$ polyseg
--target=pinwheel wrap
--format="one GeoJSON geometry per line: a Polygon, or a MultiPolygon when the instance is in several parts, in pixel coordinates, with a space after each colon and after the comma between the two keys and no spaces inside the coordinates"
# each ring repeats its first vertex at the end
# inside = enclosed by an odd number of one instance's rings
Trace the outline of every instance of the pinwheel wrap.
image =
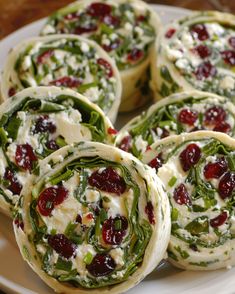
{"type": "Polygon", "coordinates": [[[163,191],[161,182],[156,175],[148,166],[144,165],[133,156],[114,147],[94,142],[82,142],[62,148],[39,163],[38,175],[32,176],[23,190],[14,222],[15,233],[18,245],[24,258],[36,273],[51,287],[57,292],[63,293],[123,293],[136,284],[155,268],[164,256],[170,233],[170,220],[168,199],[163,191]]]}
{"type": "Polygon", "coordinates": [[[206,131],[199,131],[188,134],[183,134],[166,138],[152,145],[151,149],[144,154],[143,161],[153,167],[162,181],[169,198],[171,207],[171,218],[172,224],[171,233],[171,237],[168,249],[169,260],[176,266],[184,269],[193,270],[213,270],[226,267],[228,268],[235,265],[235,244],[234,237],[235,229],[234,214],[235,168],[235,140],[227,135],[218,132],[206,131]]]}
{"type": "Polygon", "coordinates": [[[205,11],[201,12],[196,12],[184,18],[169,24],[162,31],[156,43],[156,50],[151,59],[151,87],[157,100],[168,96],[172,93],[192,90],[195,89],[215,93],[230,98],[234,103],[235,95],[235,76],[234,72],[235,58],[235,30],[234,32],[235,19],[234,15],[215,11],[205,11]]]}
{"type": "Polygon", "coordinates": [[[139,0],[102,0],[98,1],[86,0],[77,1],[59,10],[50,16],[41,32],[42,35],[71,33],[85,36],[97,42],[115,61],[120,72],[123,87],[122,100],[120,111],[129,111],[137,108],[145,104],[151,97],[148,85],[150,77],[149,74],[149,68],[151,55],[155,53],[153,46],[156,37],[161,26],[160,19],[154,10],[144,2],[139,0]]]}
{"type": "Polygon", "coordinates": [[[116,145],[120,148],[131,153],[141,159],[143,154],[151,145],[160,140],[171,135],[175,135],[186,132],[191,132],[199,130],[211,130],[226,133],[232,137],[235,135],[234,125],[235,121],[235,107],[228,98],[223,97],[210,93],[195,90],[191,91],[174,94],[152,105],[149,109],[133,119],[129,122],[120,130],[116,139],[116,145]]]}
{"type": "Polygon", "coordinates": [[[20,43],[10,51],[3,71],[1,85],[1,91],[2,99],[5,100],[19,91],[27,87],[44,86],[51,86],[66,87],[72,89],[85,96],[92,102],[98,105],[113,122],[115,122],[120,102],[122,90],[120,75],[115,64],[105,51],[93,41],[74,35],[55,35],[51,36],[39,37],[25,40],[20,43]]]}
{"type": "Polygon", "coordinates": [[[0,152],[1,156],[0,161],[0,207],[6,214],[11,214],[15,204],[19,198],[21,190],[30,174],[37,173],[37,166],[38,162],[58,149],[68,144],[83,141],[95,141],[113,144],[114,138],[112,124],[99,107],[92,103],[86,98],[79,94],[69,89],[62,89],[55,87],[37,87],[23,90],[7,100],[0,107],[0,152]]]}

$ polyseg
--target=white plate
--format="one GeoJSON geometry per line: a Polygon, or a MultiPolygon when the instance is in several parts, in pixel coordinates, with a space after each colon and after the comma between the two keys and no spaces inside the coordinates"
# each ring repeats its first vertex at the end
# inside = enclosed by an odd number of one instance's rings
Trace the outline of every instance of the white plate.
{"type": "MultiPolygon", "coordinates": [[[[182,271],[175,268],[168,264],[165,264],[151,274],[142,282],[127,294],[141,294],[145,293],[152,294],[158,293],[165,294],[179,293],[182,294],[186,293],[190,294],[219,293],[229,294],[235,293],[235,268],[228,270],[221,270],[209,272],[202,272],[182,271]]],[[[0,214],[0,289],[10,293],[33,294],[39,293],[42,294],[52,294],[55,293],[44,284],[22,259],[17,247],[12,230],[11,220],[0,214]]],[[[12,47],[25,38],[37,36],[45,20],[39,20],[13,33],[0,42],[0,69],[2,69],[8,52],[12,47]]],[[[188,10],[160,5],[152,5],[160,15],[164,25],[172,20],[189,14],[188,10]]],[[[121,126],[137,113],[136,112],[129,114],[125,114],[119,115],[118,120],[117,127],[121,126]]]]}

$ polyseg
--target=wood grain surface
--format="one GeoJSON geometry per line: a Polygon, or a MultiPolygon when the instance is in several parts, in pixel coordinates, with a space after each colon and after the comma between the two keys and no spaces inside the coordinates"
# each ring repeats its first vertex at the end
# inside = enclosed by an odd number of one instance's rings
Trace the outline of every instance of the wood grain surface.
{"type": "MultiPolygon", "coordinates": [[[[66,5],[72,2],[72,0],[0,0],[0,40],[12,32],[29,23],[39,19],[48,15],[57,9],[66,5]]],[[[172,0],[159,1],[157,0],[146,0],[146,2],[151,3],[168,5],[172,5],[191,9],[202,10],[208,10],[208,9],[224,11],[235,13],[235,0],[172,0]]]]}

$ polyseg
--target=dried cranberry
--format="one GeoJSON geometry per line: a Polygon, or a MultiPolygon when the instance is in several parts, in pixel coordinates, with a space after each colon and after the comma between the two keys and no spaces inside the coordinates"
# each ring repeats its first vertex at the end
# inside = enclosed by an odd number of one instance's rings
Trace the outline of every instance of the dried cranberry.
{"type": "Polygon", "coordinates": [[[82,83],[82,81],[80,79],[68,77],[62,77],[60,78],[52,81],[48,84],[60,87],[62,86],[65,87],[74,88],[79,87],[82,83]]]}
{"type": "Polygon", "coordinates": [[[54,54],[54,51],[50,49],[45,51],[37,57],[37,63],[40,64],[44,63],[44,62],[54,54]]]}
{"type": "Polygon", "coordinates": [[[196,121],[198,117],[198,112],[193,110],[187,109],[186,108],[181,110],[178,116],[178,119],[181,123],[190,125],[190,126],[194,125],[194,124],[196,121]]]}
{"type": "Polygon", "coordinates": [[[207,40],[209,38],[209,34],[204,24],[196,24],[192,26],[191,25],[190,31],[192,35],[196,38],[201,41],[207,40]]]}
{"type": "Polygon", "coordinates": [[[162,153],[158,154],[155,158],[151,160],[148,164],[150,167],[155,168],[156,171],[158,171],[158,170],[162,165],[162,160],[163,162],[162,158],[162,154],[160,154],[162,153]]]}
{"type": "Polygon", "coordinates": [[[101,67],[105,69],[106,76],[109,78],[111,78],[113,75],[113,71],[112,67],[109,62],[108,63],[105,59],[101,58],[98,58],[97,62],[101,67]]]}
{"type": "Polygon", "coordinates": [[[198,145],[197,145],[193,143],[191,144],[189,144],[181,153],[179,157],[180,161],[182,167],[185,172],[187,171],[199,161],[201,156],[201,151],[198,145]]]}
{"type": "Polygon", "coordinates": [[[76,222],[82,224],[82,217],[79,213],[76,218],[76,222]]]}
{"type": "Polygon", "coordinates": [[[134,62],[138,61],[144,56],[144,52],[141,50],[137,48],[133,48],[131,52],[128,54],[127,59],[130,62],[134,62]]]}
{"type": "Polygon", "coordinates": [[[54,235],[49,235],[48,238],[48,244],[61,256],[67,259],[68,259],[75,255],[76,247],[76,245],[68,239],[65,235],[61,234],[56,234],[54,235]]]}
{"type": "Polygon", "coordinates": [[[37,157],[34,152],[32,146],[27,143],[27,144],[18,145],[17,144],[15,157],[16,163],[22,169],[31,171],[33,169],[34,165],[34,163],[38,160],[37,157]]]}
{"type": "Polygon", "coordinates": [[[231,196],[235,187],[235,173],[230,172],[226,172],[228,173],[224,174],[219,183],[218,189],[220,197],[223,199],[227,198],[231,196]]]}
{"type": "Polygon", "coordinates": [[[91,263],[92,264],[87,265],[86,267],[89,272],[92,276],[97,277],[107,276],[111,274],[114,270],[116,266],[114,259],[108,254],[104,253],[99,253],[101,254],[96,254],[91,263]]]}
{"type": "Polygon", "coordinates": [[[213,178],[217,179],[219,178],[227,171],[228,167],[227,161],[226,161],[224,157],[220,157],[216,162],[212,163],[208,163],[204,168],[204,175],[206,179],[213,179],[213,178]]]}
{"type": "Polygon", "coordinates": [[[227,219],[228,216],[226,211],[223,211],[221,214],[214,218],[210,220],[210,225],[215,228],[216,227],[218,227],[224,224],[227,219]]]}
{"type": "Polygon", "coordinates": [[[235,51],[231,50],[226,50],[221,52],[220,51],[221,55],[222,59],[223,57],[224,62],[232,66],[234,66],[235,64],[235,51]]]}
{"type": "Polygon", "coordinates": [[[16,92],[15,88],[11,87],[8,92],[8,96],[11,97],[15,95],[16,93],[16,92]]]}
{"type": "Polygon", "coordinates": [[[38,204],[38,209],[41,215],[45,216],[49,216],[56,205],[58,205],[62,203],[68,196],[68,190],[66,189],[62,186],[55,186],[47,188],[41,192],[39,196],[37,206],[38,204]]]}
{"type": "Polygon", "coordinates": [[[147,214],[150,224],[154,225],[155,224],[155,220],[154,211],[153,205],[151,201],[150,201],[148,202],[147,203],[147,204],[145,208],[145,213],[147,214]]]}
{"type": "Polygon", "coordinates": [[[128,227],[128,223],[127,219],[123,216],[118,216],[114,218],[110,218],[104,221],[102,228],[102,236],[105,243],[111,245],[119,245],[122,243],[123,239],[126,234],[126,231],[128,227]],[[116,226],[117,222],[119,226],[117,228],[116,226]]]}
{"type": "Polygon", "coordinates": [[[110,51],[114,50],[120,46],[121,42],[119,39],[117,39],[113,41],[108,45],[104,44],[103,43],[102,48],[107,52],[112,52],[110,51]]]}
{"type": "Polygon", "coordinates": [[[131,141],[132,139],[130,135],[126,136],[122,139],[122,140],[119,145],[119,148],[124,151],[129,152],[129,151],[131,147],[131,141]]]}
{"type": "Polygon", "coordinates": [[[211,55],[211,50],[205,45],[197,45],[199,46],[195,47],[195,50],[202,59],[203,59],[211,55]]]}
{"type": "Polygon", "coordinates": [[[231,37],[228,39],[228,43],[231,44],[229,45],[235,49],[235,37],[231,37]]]}
{"type": "Polygon", "coordinates": [[[170,133],[167,129],[163,128],[162,129],[162,133],[160,137],[162,139],[169,136],[170,134],[170,133]]]}
{"type": "Polygon", "coordinates": [[[54,133],[56,131],[56,127],[55,125],[50,119],[48,115],[45,115],[41,116],[36,120],[35,125],[33,131],[34,134],[39,133],[43,133],[47,132],[50,133],[54,133]]]}
{"type": "Polygon", "coordinates": [[[23,221],[18,218],[17,217],[14,221],[14,224],[18,227],[16,228],[21,228],[22,232],[24,229],[24,225],[23,221]]]}
{"type": "Polygon", "coordinates": [[[9,181],[9,185],[7,187],[13,194],[20,195],[21,189],[22,191],[22,186],[18,180],[16,176],[16,173],[11,170],[8,168],[6,168],[4,175],[4,179],[8,181],[9,181]]]}
{"type": "Polygon", "coordinates": [[[110,127],[108,129],[108,134],[115,135],[119,132],[115,129],[110,127]]]}
{"type": "Polygon", "coordinates": [[[177,188],[175,188],[174,192],[173,197],[177,204],[182,205],[191,205],[191,200],[188,193],[187,189],[184,184],[180,184],[177,188]]]}
{"type": "Polygon", "coordinates": [[[138,21],[136,22],[143,22],[147,20],[146,16],[144,15],[139,15],[136,20],[138,21]]]}
{"type": "Polygon", "coordinates": [[[78,26],[75,28],[73,33],[79,35],[87,33],[90,33],[96,31],[98,27],[97,26],[95,23],[93,23],[89,22],[91,23],[86,23],[81,26],[78,26]]]}
{"type": "Polygon", "coordinates": [[[214,128],[213,127],[213,131],[221,132],[225,133],[229,133],[231,131],[231,127],[230,124],[229,124],[226,122],[221,122],[217,124],[216,124],[214,128]]]}
{"type": "Polygon", "coordinates": [[[210,77],[212,77],[216,75],[217,71],[217,69],[209,62],[211,61],[207,61],[202,63],[198,66],[198,67],[195,73],[197,79],[200,80],[210,77]]]}
{"type": "Polygon", "coordinates": [[[104,3],[94,2],[96,3],[92,3],[87,9],[87,13],[92,16],[95,17],[104,17],[105,15],[109,15],[111,13],[112,7],[109,5],[104,3]]]}
{"type": "Polygon", "coordinates": [[[165,37],[169,39],[170,38],[173,36],[176,31],[176,29],[172,28],[171,28],[165,33],[165,37]]]}
{"type": "Polygon", "coordinates": [[[120,22],[120,19],[117,17],[110,15],[105,15],[102,20],[106,25],[115,27],[115,28],[119,26],[120,22]]]}
{"type": "Polygon", "coordinates": [[[123,178],[120,176],[118,174],[112,167],[108,167],[101,172],[98,170],[92,173],[88,180],[90,186],[94,186],[102,191],[118,194],[116,195],[120,195],[125,192],[126,188],[126,184],[123,178]]]}
{"type": "Polygon", "coordinates": [[[224,109],[222,107],[218,106],[212,106],[214,107],[210,107],[205,113],[205,117],[204,122],[208,125],[212,125],[223,122],[224,121],[226,117],[226,113],[224,109]]]}
{"type": "Polygon", "coordinates": [[[46,144],[46,147],[51,150],[58,150],[59,148],[59,147],[55,140],[51,139],[53,140],[49,140],[46,144]]]}

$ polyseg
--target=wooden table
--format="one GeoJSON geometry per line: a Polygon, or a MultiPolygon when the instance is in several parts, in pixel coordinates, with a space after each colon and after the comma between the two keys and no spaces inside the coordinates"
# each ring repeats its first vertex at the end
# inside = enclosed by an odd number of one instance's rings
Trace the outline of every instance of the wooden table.
{"type": "MultiPolygon", "coordinates": [[[[31,22],[39,19],[46,16],[55,10],[66,5],[67,4],[73,2],[73,0],[6,0],[0,0],[0,39],[21,27],[31,22]]],[[[161,1],[157,0],[146,0],[146,2],[150,3],[170,5],[174,5],[179,7],[183,7],[191,9],[206,10],[210,9],[213,10],[227,11],[230,12],[235,13],[235,1],[231,0],[164,0],[161,1]]]]}

